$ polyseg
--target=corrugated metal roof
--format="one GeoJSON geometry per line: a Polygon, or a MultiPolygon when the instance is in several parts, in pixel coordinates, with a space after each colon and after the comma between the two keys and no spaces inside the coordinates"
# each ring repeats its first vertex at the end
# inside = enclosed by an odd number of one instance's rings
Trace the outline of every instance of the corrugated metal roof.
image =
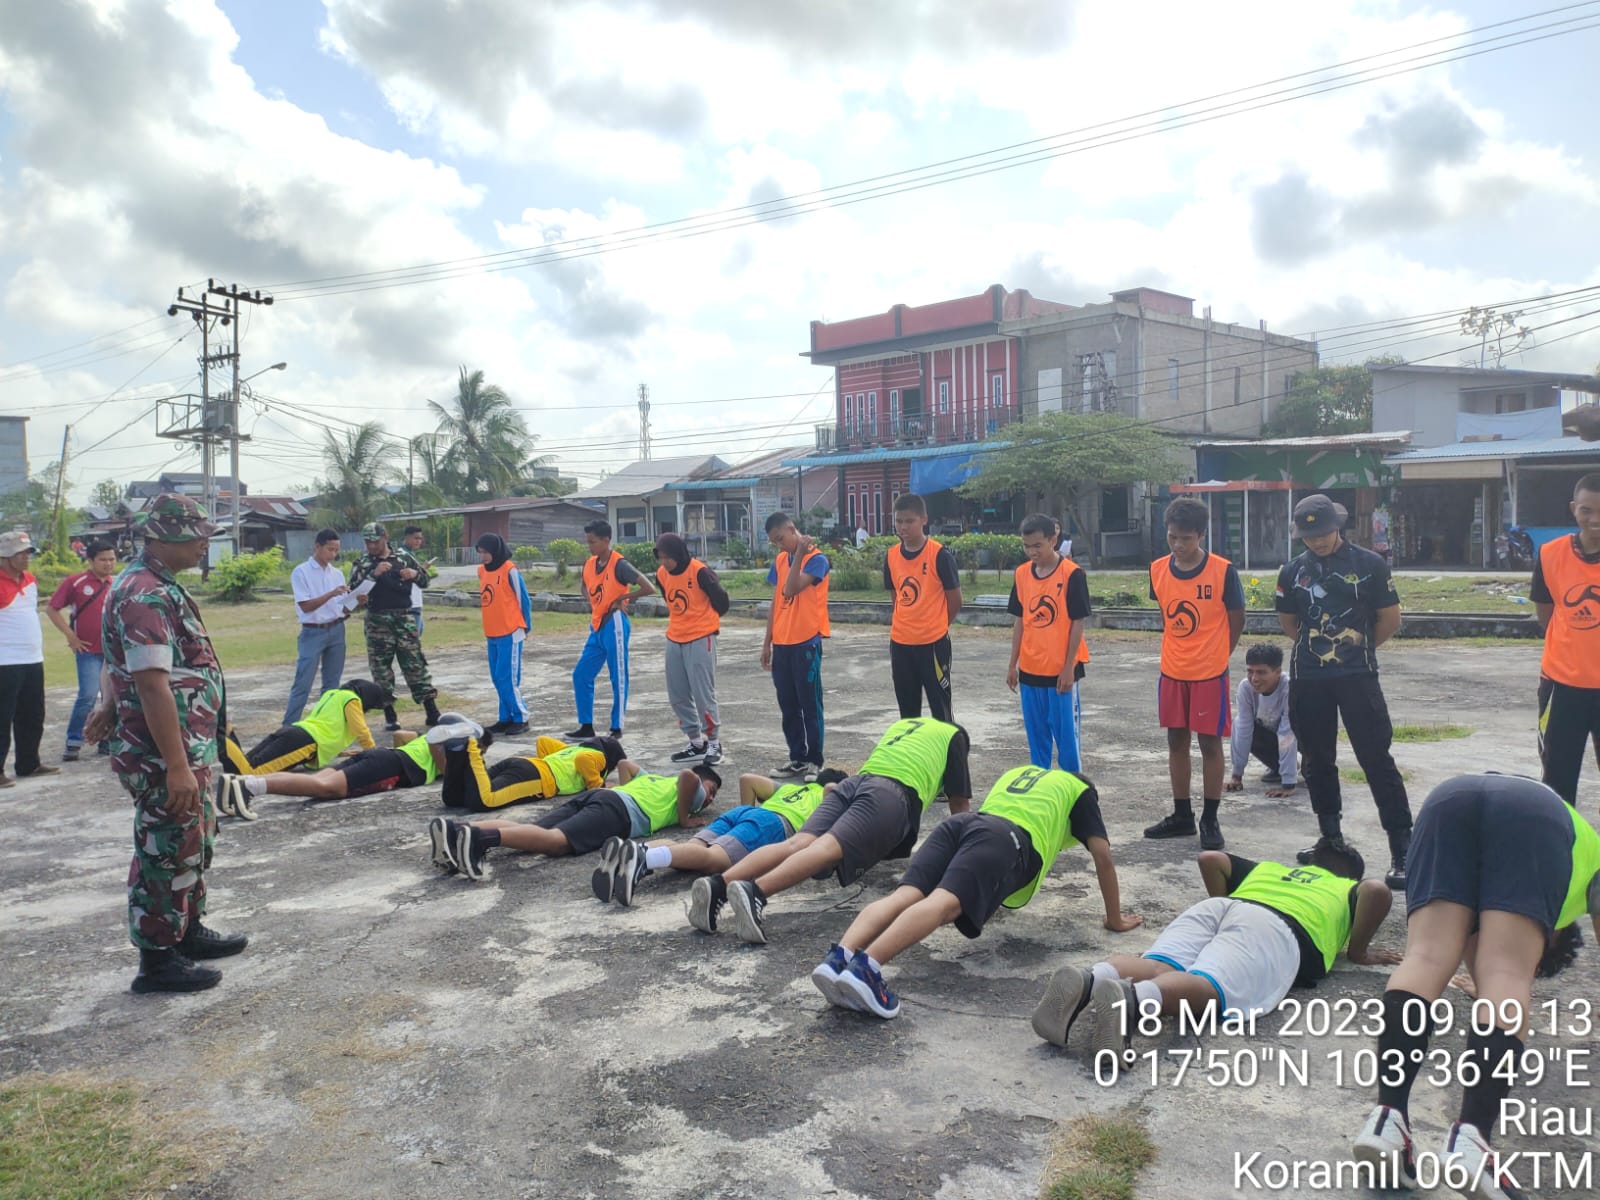
{"type": "Polygon", "coordinates": [[[963,455],[981,451],[1007,449],[1013,444],[1008,441],[987,441],[981,442],[906,448],[881,448],[854,453],[830,455],[820,454],[809,458],[785,460],[783,466],[800,466],[816,468],[963,455]]]}
{"type": "Polygon", "coordinates": [[[1369,364],[1371,372],[1409,372],[1458,376],[1466,387],[1489,387],[1501,384],[1526,384],[1543,382],[1563,388],[1588,392],[1600,392],[1600,376],[1578,373],[1551,372],[1514,368],[1486,368],[1425,364],[1369,364]]]}
{"type": "Polygon", "coordinates": [[[1362,446],[1367,445],[1405,444],[1411,442],[1412,432],[1408,430],[1337,435],[1267,439],[1201,440],[1191,443],[1197,447],[1251,449],[1285,449],[1362,446]]]}
{"type": "Polygon", "coordinates": [[[710,479],[668,483],[664,490],[675,491],[703,491],[727,488],[748,488],[758,486],[765,481],[760,477],[734,478],[715,477],[710,479]]]}
{"type": "Polygon", "coordinates": [[[1500,460],[1504,459],[1561,456],[1575,456],[1600,459],[1600,443],[1587,443],[1576,437],[1522,439],[1458,443],[1410,450],[1387,456],[1385,461],[1395,463],[1438,461],[1500,460]]]}
{"type": "Polygon", "coordinates": [[[633,462],[594,485],[572,494],[573,499],[604,499],[642,495],[664,489],[668,483],[686,480],[696,475],[725,469],[727,464],[714,454],[645,460],[633,462]]]}

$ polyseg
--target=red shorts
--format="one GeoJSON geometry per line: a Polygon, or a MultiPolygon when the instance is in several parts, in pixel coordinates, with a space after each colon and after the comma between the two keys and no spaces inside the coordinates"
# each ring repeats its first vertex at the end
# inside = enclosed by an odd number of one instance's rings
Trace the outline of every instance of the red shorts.
{"type": "Polygon", "coordinates": [[[1207,680],[1191,681],[1177,680],[1162,674],[1158,685],[1158,713],[1160,727],[1170,729],[1187,729],[1196,733],[1225,737],[1231,733],[1231,712],[1228,673],[1207,680]]]}

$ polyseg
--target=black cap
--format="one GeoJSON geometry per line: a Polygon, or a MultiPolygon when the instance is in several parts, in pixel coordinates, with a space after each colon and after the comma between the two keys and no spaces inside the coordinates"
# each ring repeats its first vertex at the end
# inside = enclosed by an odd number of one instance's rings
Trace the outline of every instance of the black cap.
{"type": "Polygon", "coordinates": [[[1293,511],[1295,534],[1299,537],[1312,537],[1341,530],[1346,526],[1349,512],[1343,506],[1331,500],[1328,496],[1319,493],[1308,496],[1297,503],[1293,511]]]}

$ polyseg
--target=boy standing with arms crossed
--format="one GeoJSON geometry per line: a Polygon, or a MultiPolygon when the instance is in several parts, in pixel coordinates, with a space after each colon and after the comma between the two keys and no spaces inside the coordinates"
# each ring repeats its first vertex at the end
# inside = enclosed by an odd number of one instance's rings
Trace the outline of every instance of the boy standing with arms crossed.
{"type": "Polygon", "coordinates": [[[1056,754],[1061,770],[1080,771],[1080,708],[1077,689],[1090,655],[1082,633],[1091,609],[1086,575],[1076,563],[1058,553],[1059,527],[1052,517],[1034,513],[1025,519],[1020,526],[1027,562],[1017,568],[1007,610],[1014,618],[1012,647],[1007,677],[1008,686],[1020,696],[1030,760],[1036,768],[1049,769],[1056,754]]]}
{"type": "Polygon", "coordinates": [[[1206,550],[1203,544],[1209,521],[1209,510],[1199,501],[1182,497],[1169,504],[1164,517],[1171,554],[1150,566],[1150,596],[1161,608],[1163,623],[1158,700],[1159,724],[1166,730],[1174,812],[1143,831],[1146,838],[1192,837],[1197,830],[1192,808],[1191,732],[1201,745],[1203,809],[1199,824],[1202,849],[1219,850],[1225,846],[1218,818],[1225,766],[1222,741],[1231,731],[1228,680],[1228,662],[1244,628],[1245,599],[1237,571],[1229,561],[1206,550]]]}
{"type": "Polygon", "coordinates": [[[828,604],[830,562],[806,535],[800,534],[791,518],[781,511],[768,516],[765,527],[769,540],[778,550],[766,581],[775,588],[761,655],[762,667],[772,673],[790,760],[772,773],[778,777],[814,777],[824,764],[823,688],[821,683],[822,639],[830,636],[828,604]]]}
{"type": "Polygon", "coordinates": [[[910,493],[899,496],[894,505],[894,522],[900,545],[888,549],[883,572],[884,587],[893,597],[890,652],[891,676],[901,718],[921,717],[923,696],[926,692],[930,715],[940,721],[952,722],[953,702],[950,673],[953,653],[948,628],[963,604],[958,571],[952,552],[927,535],[927,514],[923,498],[910,493]]]}

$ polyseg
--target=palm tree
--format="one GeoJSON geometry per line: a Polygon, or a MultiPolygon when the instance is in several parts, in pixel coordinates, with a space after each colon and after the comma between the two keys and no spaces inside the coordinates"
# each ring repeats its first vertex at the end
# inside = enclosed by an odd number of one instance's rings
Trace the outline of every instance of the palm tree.
{"type": "Polygon", "coordinates": [[[345,530],[357,529],[370,520],[387,499],[380,486],[380,481],[389,471],[385,446],[386,437],[379,422],[368,422],[355,428],[337,432],[325,428],[322,454],[326,476],[321,486],[325,508],[335,519],[335,523],[345,530]]]}
{"type": "Polygon", "coordinates": [[[507,394],[498,386],[485,383],[482,370],[470,371],[462,365],[457,392],[448,406],[432,400],[428,403],[438,418],[436,436],[445,447],[436,464],[441,488],[449,484],[459,487],[461,500],[506,496],[525,479],[530,467],[542,461],[531,457],[537,439],[529,430],[507,394]]]}

